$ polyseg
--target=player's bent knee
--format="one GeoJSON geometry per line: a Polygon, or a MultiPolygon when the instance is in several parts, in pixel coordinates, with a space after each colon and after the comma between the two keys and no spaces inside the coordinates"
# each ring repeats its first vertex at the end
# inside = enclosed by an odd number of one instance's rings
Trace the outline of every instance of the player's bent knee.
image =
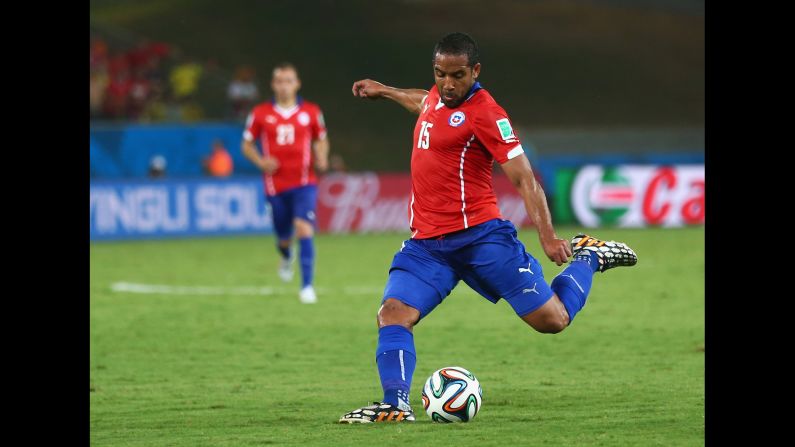
{"type": "Polygon", "coordinates": [[[418,310],[394,298],[387,298],[378,311],[377,318],[379,328],[391,325],[400,325],[405,327],[410,330],[419,319],[420,314],[418,310]]]}
{"type": "Polygon", "coordinates": [[[559,298],[553,295],[551,299],[540,308],[532,312],[521,317],[527,324],[540,333],[548,333],[553,334],[560,333],[568,327],[570,321],[568,313],[559,298]]]}
{"type": "Polygon", "coordinates": [[[296,218],[294,224],[295,222],[295,227],[297,236],[302,239],[305,238],[312,237],[314,233],[314,229],[311,223],[299,218],[296,218]]]}
{"type": "Polygon", "coordinates": [[[554,320],[550,319],[552,320],[548,320],[531,324],[529,325],[539,333],[550,334],[556,334],[561,332],[568,326],[562,319],[554,320]]]}
{"type": "Polygon", "coordinates": [[[533,327],[540,333],[545,333],[554,334],[562,332],[568,325],[568,318],[552,318],[545,321],[537,327],[533,327]]]}

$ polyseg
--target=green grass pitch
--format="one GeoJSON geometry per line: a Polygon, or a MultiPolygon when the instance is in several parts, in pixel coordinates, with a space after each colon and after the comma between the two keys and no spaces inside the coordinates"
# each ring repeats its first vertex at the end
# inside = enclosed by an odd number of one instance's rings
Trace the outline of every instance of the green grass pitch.
{"type": "MultiPolygon", "coordinates": [[[[626,241],[639,255],[638,265],[597,274],[587,304],[569,328],[557,335],[538,334],[518,319],[505,301],[493,305],[461,283],[441,305],[414,329],[418,360],[410,397],[419,421],[414,424],[337,425],[342,413],[382,398],[374,356],[377,335],[375,317],[391,258],[407,234],[353,235],[322,235],[317,238],[316,284],[320,301],[313,306],[298,303],[298,273],[291,284],[281,283],[276,275],[277,257],[271,236],[90,244],[90,438],[93,446],[432,445],[527,445],[550,446],[593,445],[704,445],[704,228],[631,230],[605,229],[591,232],[599,238],[626,241]],[[483,385],[483,408],[471,424],[433,424],[421,408],[421,387],[432,370],[456,364],[472,371],[483,385]]],[[[541,260],[548,281],[562,269],[544,258],[534,230],[519,233],[529,252],[541,260]]],[[[558,234],[572,236],[577,228],[558,228],[558,234]]]]}

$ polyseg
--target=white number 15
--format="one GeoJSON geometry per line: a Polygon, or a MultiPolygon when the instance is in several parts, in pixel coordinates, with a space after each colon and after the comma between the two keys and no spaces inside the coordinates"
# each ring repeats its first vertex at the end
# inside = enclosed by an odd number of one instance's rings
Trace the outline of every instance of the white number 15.
{"type": "Polygon", "coordinates": [[[417,147],[423,149],[429,149],[429,137],[430,139],[429,131],[433,124],[426,121],[422,121],[421,126],[422,126],[419,135],[418,140],[417,147]]]}

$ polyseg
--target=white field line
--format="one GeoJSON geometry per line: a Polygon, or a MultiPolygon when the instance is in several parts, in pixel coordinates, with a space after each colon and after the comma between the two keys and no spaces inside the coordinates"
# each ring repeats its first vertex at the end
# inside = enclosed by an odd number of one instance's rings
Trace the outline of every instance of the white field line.
{"type": "MultiPolygon", "coordinates": [[[[193,286],[137,283],[127,282],[113,282],[110,287],[112,292],[143,294],[184,295],[280,295],[297,293],[297,286],[292,287],[248,286],[225,287],[213,286],[193,286]]],[[[347,286],[340,289],[331,289],[320,287],[316,288],[317,292],[322,294],[339,293],[346,295],[375,295],[383,293],[383,287],[371,286],[347,286]]]]}

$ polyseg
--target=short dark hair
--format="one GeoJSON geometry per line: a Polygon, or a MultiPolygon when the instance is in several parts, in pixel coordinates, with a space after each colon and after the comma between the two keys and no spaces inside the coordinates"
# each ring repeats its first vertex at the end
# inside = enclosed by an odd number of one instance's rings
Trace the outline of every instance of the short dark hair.
{"type": "Polygon", "coordinates": [[[435,63],[435,54],[463,55],[467,56],[468,61],[467,65],[471,67],[480,62],[479,48],[473,38],[467,34],[459,32],[455,32],[446,35],[440,40],[436,44],[433,51],[432,59],[435,63]]]}
{"type": "Polygon", "coordinates": [[[272,73],[275,73],[276,70],[293,70],[296,74],[297,78],[299,74],[297,69],[294,64],[293,64],[289,62],[281,62],[274,66],[272,73]]]}

